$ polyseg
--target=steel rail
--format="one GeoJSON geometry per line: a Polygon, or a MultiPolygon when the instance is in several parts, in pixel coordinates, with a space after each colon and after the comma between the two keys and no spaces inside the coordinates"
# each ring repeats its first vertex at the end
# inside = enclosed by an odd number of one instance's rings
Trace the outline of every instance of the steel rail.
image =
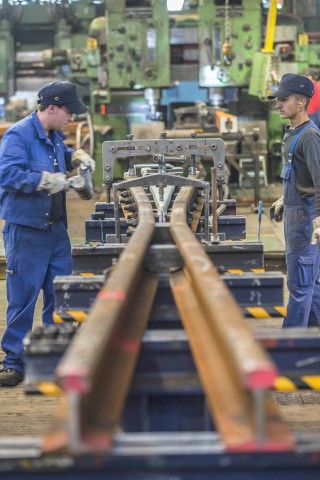
{"type": "Polygon", "coordinates": [[[193,187],[182,187],[173,205],[170,224],[170,231],[184,261],[184,271],[172,274],[170,280],[176,304],[189,338],[192,352],[207,398],[213,418],[228,448],[258,448],[291,449],[293,445],[292,437],[286,425],[281,422],[275,405],[265,398],[264,389],[271,389],[277,374],[276,367],[258,343],[254,340],[253,335],[238,306],[210,260],[186,223],[187,207],[192,197],[193,187]]]}
{"type": "MultiPolygon", "coordinates": [[[[147,324],[157,288],[157,275],[145,271],[143,264],[155,229],[155,220],[151,204],[142,187],[132,185],[130,191],[137,205],[139,222],[133,235],[96,299],[87,319],[60,363],[56,373],[60,384],[65,392],[51,433],[43,440],[43,451],[66,450],[76,454],[91,451],[106,451],[111,448],[119,422],[139,351],[142,336],[147,324]]],[[[259,345],[255,342],[238,306],[186,222],[187,207],[192,197],[195,186],[182,186],[173,206],[170,224],[170,231],[184,261],[184,271],[171,274],[171,283],[176,302],[189,337],[192,351],[214,420],[228,449],[248,449],[268,448],[283,450],[292,448],[292,438],[286,426],[281,423],[276,406],[264,394],[264,389],[271,388],[277,374],[276,368],[259,345]]]]}
{"type": "Polygon", "coordinates": [[[64,449],[78,454],[84,451],[106,450],[112,446],[112,439],[118,425],[143,335],[150,313],[158,282],[156,275],[146,272],[142,265],[153,235],[155,224],[154,215],[150,201],[141,187],[129,189],[138,207],[139,223],[126,248],[121,255],[106,282],[98,294],[86,320],[58,366],[56,373],[59,384],[65,392],[51,432],[44,438],[43,451],[50,451],[64,449]]]}

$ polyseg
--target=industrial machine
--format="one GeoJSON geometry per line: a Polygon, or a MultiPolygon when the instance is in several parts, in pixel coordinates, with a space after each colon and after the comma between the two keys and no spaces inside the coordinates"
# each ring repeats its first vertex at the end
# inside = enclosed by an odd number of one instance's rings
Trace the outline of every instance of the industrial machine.
{"type": "MultiPolygon", "coordinates": [[[[46,81],[57,78],[67,78],[76,83],[85,103],[90,104],[90,115],[76,120],[83,125],[75,137],[81,139],[77,146],[85,147],[97,160],[97,168],[94,176],[96,188],[102,188],[103,179],[101,146],[104,141],[124,138],[128,134],[143,131],[142,139],[154,128],[151,138],[165,129],[172,130],[184,128],[185,109],[193,109],[199,113],[198,105],[202,102],[206,104],[192,129],[223,133],[251,129],[251,122],[265,122],[265,127],[260,128],[260,136],[267,147],[267,154],[259,152],[264,156],[269,180],[277,179],[280,162],[279,144],[282,132],[282,124],[278,114],[263,101],[282,73],[289,71],[300,73],[307,67],[319,67],[319,37],[315,20],[319,17],[319,7],[316,1],[310,1],[302,7],[298,1],[216,0],[185,0],[182,12],[168,12],[165,1],[145,0],[97,1],[77,0],[52,1],[4,0],[0,6],[0,57],[4,67],[0,80],[0,114],[7,121],[15,121],[33,108],[35,91],[46,81]]],[[[227,163],[236,182],[241,179],[242,171],[227,163]]],[[[118,163],[116,177],[121,178],[129,165],[118,163]]],[[[237,153],[243,154],[240,140],[237,153]]]]}
{"type": "Polygon", "coordinates": [[[283,420],[270,392],[302,378],[306,384],[315,385],[319,368],[315,353],[319,346],[319,333],[312,330],[287,331],[268,329],[254,333],[244,317],[283,316],[283,275],[279,272],[265,271],[263,247],[261,241],[249,242],[245,240],[245,219],[236,215],[236,201],[221,199],[224,177],[224,143],[222,139],[207,136],[178,139],[162,135],[159,139],[107,141],[102,146],[106,202],[97,202],[92,218],[86,221],[86,244],[73,246],[74,273],[70,276],[56,278],[56,325],[35,330],[25,341],[28,386],[41,392],[61,394],[61,402],[50,431],[39,439],[4,439],[0,444],[0,473],[31,479],[41,474],[45,479],[58,473],[60,478],[139,478],[168,480],[177,477],[183,480],[191,478],[265,478],[273,474],[280,478],[311,479],[318,479],[320,467],[320,434],[294,435],[283,420]],[[203,156],[211,163],[211,182],[200,180],[196,161],[203,156]],[[122,181],[114,182],[115,163],[123,157],[128,158],[129,168],[122,181]]]}
{"type": "Polygon", "coordinates": [[[198,26],[199,32],[199,82],[201,86],[209,87],[246,86],[250,83],[253,53],[260,50],[262,34],[261,30],[262,16],[261,5],[256,0],[242,1],[222,1],[216,0],[212,2],[199,0],[199,22],[198,26]]]}

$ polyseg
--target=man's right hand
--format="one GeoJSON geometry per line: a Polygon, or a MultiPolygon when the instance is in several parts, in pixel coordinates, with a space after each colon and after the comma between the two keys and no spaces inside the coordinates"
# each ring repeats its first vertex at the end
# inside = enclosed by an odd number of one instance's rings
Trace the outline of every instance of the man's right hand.
{"type": "Polygon", "coordinates": [[[283,195],[282,197],[273,203],[270,209],[270,218],[276,220],[274,221],[278,222],[282,221],[283,217],[284,207],[283,195]]]}
{"type": "Polygon", "coordinates": [[[64,190],[68,190],[69,184],[66,179],[66,175],[62,172],[52,173],[44,171],[42,173],[41,179],[37,187],[37,190],[47,190],[49,193],[54,194],[64,190]]]}

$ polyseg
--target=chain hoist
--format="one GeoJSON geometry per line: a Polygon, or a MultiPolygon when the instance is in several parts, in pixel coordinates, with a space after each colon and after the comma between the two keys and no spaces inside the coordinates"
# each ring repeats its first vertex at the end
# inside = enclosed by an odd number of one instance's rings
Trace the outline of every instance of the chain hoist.
{"type": "Polygon", "coordinates": [[[224,17],[225,23],[225,40],[223,44],[222,50],[224,57],[224,62],[225,66],[227,66],[231,65],[232,57],[233,57],[232,52],[231,34],[230,13],[230,5],[229,0],[225,0],[225,19],[224,17]]]}

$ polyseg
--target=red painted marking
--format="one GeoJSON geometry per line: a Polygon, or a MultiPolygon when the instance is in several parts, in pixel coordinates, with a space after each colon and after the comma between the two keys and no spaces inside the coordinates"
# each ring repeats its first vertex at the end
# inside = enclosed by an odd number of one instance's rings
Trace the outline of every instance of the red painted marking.
{"type": "Polygon", "coordinates": [[[94,451],[108,451],[112,446],[113,442],[113,438],[111,434],[107,432],[97,433],[93,433],[89,432],[84,434],[83,439],[83,451],[89,451],[87,452],[94,451]]]}
{"type": "Polygon", "coordinates": [[[262,388],[268,389],[273,387],[275,379],[279,375],[276,369],[271,367],[270,369],[258,369],[246,375],[245,381],[246,385],[250,390],[254,390],[262,388]]]}
{"type": "Polygon", "coordinates": [[[88,367],[84,365],[80,365],[74,366],[65,365],[60,367],[57,367],[56,374],[59,379],[63,390],[70,392],[76,392],[81,395],[87,392],[89,387],[88,379],[89,373],[88,367]]]}
{"type": "Polygon", "coordinates": [[[126,297],[125,292],[121,290],[116,291],[102,290],[97,295],[99,299],[116,299],[122,301],[124,301],[126,297]]]}
{"type": "Polygon", "coordinates": [[[294,441],[289,439],[287,442],[283,441],[284,442],[268,439],[262,443],[257,442],[255,438],[253,440],[232,445],[226,445],[226,451],[229,452],[273,452],[290,451],[294,451],[294,441]]]}
{"type": "Polygon", "coordinates": [[[125,351],[129,352],[134,353],[138,352],[140,347],[140,342],[135,341],[121,340],[119,344],[120,348],[125,351]]]}
{"type": "Polygon", "coordinates": [[[87,393],[88,389],[88,385],[87,378],[84,376],[80,374],[67,374],[67,375],[63,377],[61,381],[62,389],[66,392],[75,392],[79,394],[79,395],[83,395],[87,393]]]}

